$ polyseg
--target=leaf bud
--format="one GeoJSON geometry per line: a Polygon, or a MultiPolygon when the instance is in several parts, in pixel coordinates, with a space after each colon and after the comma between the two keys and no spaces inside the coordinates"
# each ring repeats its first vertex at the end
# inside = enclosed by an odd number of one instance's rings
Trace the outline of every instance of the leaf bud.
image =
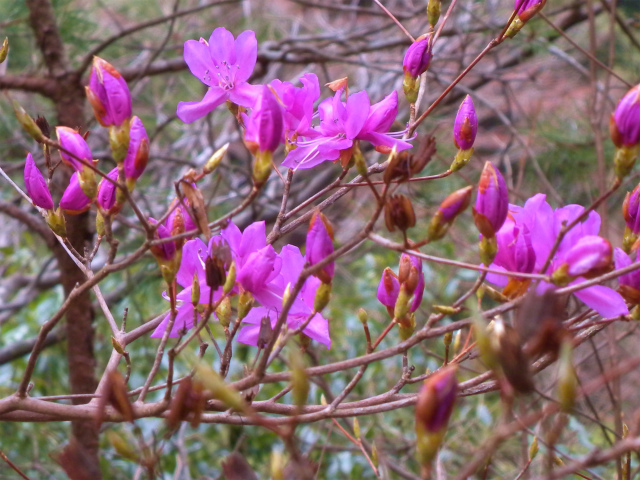
{"type": "Polygon", "coordinates": [[[225,282],[223,286],[223,293],[226,294],[230,293],[234,287],[236,278],[236,264],[233,260],[230,265],[227,273],[225,282]]]}
{"type": "Polygon", "coordinates": [[[332,288],[330,283],[320,283],[316,291],[314,302],[314,312],[321,312],[326,306],[329,302],[332,288]]]}
{"type": "Polygon", "coordinates": [[[9,44],[8,37],[5,37],[5,38],[0,49],[0,64],[4,62],[6,59],[8,54],[9,48],[9,44]]]}
{"type": "Polygon", "coordinates": [[[292,349],[289,361],[290,361],[291,374],[292,394],[293,400],[295,405],[300,407],[306,404],[310,388],[308,376],[305,370],[304,360],[300,351],[296,349],[292,349]]]}
{"type": "Polygon", "coordinates": [[[238,302],[238,319],[240,320],[244,319],[249,312],[250,312],[253,307],[254,303],[254,299],[252,294],[248,291],[244,291],[239,295],[238,302]]]}
{"type": "Polygon", "coordinates": [[[23,128],[36,142],[41,143],[45,142],[45,137],[40,128],[37,124],[33,119],[16,100],[12,100],[14,110],[16,117],[23,128]]]}
{"type": "Polygon", "coordinates": [[[216,309],[216,316],[221,326],[225,328],[229,326],[232,312],[231,307],[231,302],[229,297],[224,297],[220,302],[220,303],[216,309]]]}
{"type": "Polygon", "coordinates": [[[203,168],[203,173],[207,174],[211,173],[216,170],[219,165],[227,152],[230,143],[226,143],[213,154],[205,164],[203,168]]]}
{"type": "Polygon", "coordinates": [[[528,456],[530,461],[534,459],[536,456],[539,450],[538,442],[538,438],[534,437],[531,444],[528,452],[528,456]]]}
{"type": "Polygon", "coordinates": [[[428,21],[431,27],[435,27],[440,17],[441,11],[441,0],[428,0],[427,9],[426,9],[428,21]]]}
{"type": "Polygon", "coordinates": [[[353,421],[353,425],[354,435],[357,440],[360,440],[361,438],[361,431],[358,419],[356,418],[358,417],[354,417],[353,421]]]}
{"type": "Polygon", "coordinates": [[[558,394],[561,407],[563,411],[567,412],[571,410],[575,403],[578,386],[578,381],[572,361],[572,352],[573,348],[571,342],[567,340],[563,342],[560,351],[558,363],[558,394]]]}
{"type": "Polygon", "coordinates": [[[223,378],[206,363],[199,361],[195,366],[195,379],[202,383],[205,389],[209,391],[212,397],[221,401],[231,408],[244,413],[248,412],[249,408],[241,395],[238,391],[227,385],[223,378]]]}

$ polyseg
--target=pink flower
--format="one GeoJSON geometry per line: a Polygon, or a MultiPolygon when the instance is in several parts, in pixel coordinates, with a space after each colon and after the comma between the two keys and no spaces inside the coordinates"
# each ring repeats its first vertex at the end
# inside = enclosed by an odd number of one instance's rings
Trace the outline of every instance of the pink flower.
{"type": "Polygon", "coordinates": [[[296,87],[292,84],[288,82],[283,82],[277,79],[269,83],[278,95],[284,106],[284,136],[294,142],[298,134],[304,135],[311,127],[311,123],[313,116],[313,109],[314,103],[320,98],[320,90],[318,78],[314,73],[306,73],[300,79],[303,87],[296,87]]]}
{"type": "MultiPolygon", "coordinates": [[[[568,205],[554,211],[546,201],[545,195],[537,194],[527,200],[524,207],[509,205],[510,220],[505,223],[497,235],[499,247],[497,256],[490,268],[497,269],[509,268],[509,270],[524,268],[529,269],[529,261],[507,265],[505,258],[505,254],[501,239],[504,234],[509,239],[509,230],[514,228],[523,229],[525,226],[530,233],[531,246],[535,252],[535,265],[531,273],[548,273],[557,270],[567,258],[571,258],[575,253],[570,251],[583,237],[596,236],[600,228],[600,216],[595,212],[590,212],[586,219],[567,232],[562,241],[546,272],[540,272],[564,223],[569,223],[583,213],[584,209],[581,205],[568,205]]],[[[628,310],[622,296],[606,286],[595,285],[574,293],[581,301],[604,317],[608,318],[628,314],[628,310]]],[[[505,286],[509,280],[505,275],[487,274],[487,280],[501,286],[505,286]]],[[[556,287],[545,282],[540,282],[537,293],[556,287]]],[[[582,277],[577,277],[570,284],[580,283],[582,277]]],[[[580,268],[573,272],[580,275],[580,268]]]]}
{"type": "Polygon", "coordinates": [[[89,85],[85,87],[87,97],[93,108],[96,118],[102,126],[120,126],[131,117],[132,109],[132,105],[130,93],[126,82],[119,72],[110,64],[104,60],[98,57],[94,57],[90,78],[89,85]]]}
{"type": "Polygon", "coordinates": [[[45,180],[40,171],[37,167],[31,154],[28,152],[26,159],[24,172],[25,188],[34,205],[47,210],[52,210],[54,206],[53,201],[45,180]]]}
{"type": "Polygon", "coordinates": [[[289,152],[282,165],[289,168],[304,169],[311,168],[325,161],[336,161],[343,152],[349,152],[356,140],[368,141],[383,151],[389,151],[395,146],[398,152],[412,147],[412,145],[396,138],[405,132],[387,133],[396,118],[398,107],[398,97],[395,91],[376,104],[370,105],[369,97],[365,91],[358,92],[349,96],[346,102],[341,101],[342,90],[338,90],[333,98],[323,99],[318,108],[320,125],[301,134],[309,140],[299,140],[294,144],[298,147],[289,152]]]}
{"type": "Polygon", "coordinates": [[[186,123],[190,123],[213,111],[216,107],[228,100],[240,106],[249,108],[253,106],[260,88],[247,83],[257,61],[257,42],[254,31],[243,31],[235,41],[233,35],[221,26],[213,31],[208,42],[201,37],[200,41],[188,40],[184,46],[184,59],[192,74],[210,88],[200,102],[179,102],[177,109],[177,116],[186,123]]]}
{"type": "MultiPolygon", "coordinates": [[[[251,345],[257,345],[261,319],[266,316],[274,327],[282,306],[282,296],[288,285],[294,286],[304,266],[305,261],[297,247],[290,245],[285,245],[279,255],[281,267],[278,273],[265,288],[271,292],[272,298],[267,302],[263,295],[262,307],[254,307],[243,321],[244,326],[238,336],[238,341],[251,345]]],[[[309,316],[313,312],[313,308],[316,291],[321,282],[315,277],[309,277],[291,306],[287,318],[287,325],[290,330],[298,328],[309,316]]],[[[331,344],[328,321],[318,312],[312,318],[302,332],[310,338],[319,342],[330,348],[331,344]]]]}

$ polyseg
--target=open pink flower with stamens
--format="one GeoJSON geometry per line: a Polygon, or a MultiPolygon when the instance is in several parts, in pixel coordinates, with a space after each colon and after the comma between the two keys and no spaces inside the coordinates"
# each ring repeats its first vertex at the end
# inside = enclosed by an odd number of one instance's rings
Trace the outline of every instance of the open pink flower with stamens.
{"type": "Polygon", "coordinates": [[[254,32],[249,30],[242,32],[235,40],[232,34],[225,28],[221,27],[214,30],[210,37],[208,42],[201,37],[200,41],[188,40],[184,46],[184,59],[192,74],[210,88],[200,102],[179,102],[177,109],[177,116],[186,123],[190,123],[213,111],[216,107],[228,100],[237,105],[249,108],[253,106],[256,98],[260,92],[260,88],[247,83],[257,61],[257,41],[254,32]]]}

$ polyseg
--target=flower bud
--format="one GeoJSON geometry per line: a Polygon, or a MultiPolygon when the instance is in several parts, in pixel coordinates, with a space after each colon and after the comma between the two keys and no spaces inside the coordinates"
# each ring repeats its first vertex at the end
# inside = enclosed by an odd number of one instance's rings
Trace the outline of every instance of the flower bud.
{"type": "Polygon", "coordinates": [[[104,60],[98,57],[94,57],[89,83],[85,88],[88,100],[93,108],[96,118],[102,126],[120,126],[130,118],[132,113],[131,96],[126,82],[120,73],[110,64],[104,60]]]}
{"type": "Polygon", "coordinates": [[[52,210],[54,206],[53,201],[46,182],[40,171],[37,167],[31,154],[28,152],[26,159],[24,173],[25,188],[34,205],[47,210],[52,210]]]}
{"type": "Polygon", "coordinates": [[[404,195],[400,194],[396,195],[390,195],[385,204],[385,225],[390,232],[394,232],[397,228],[404,232],[409,228],[415,226],[416,220],[415,214],[410,199],[404,195]]]}
{"type": "Polygon", "coordinates": [[[77,172],[83,171],[86,167],[82,160],[87,163],[92,163],[92,154],[90,149],[82,135],[78,131],[68,127],[59,126],[55,129],[58,140],[62,147],[71,153],[72,155],[60,150],[60,154],[64,163],[72,168],[77,172]]]}
{"type": "MultiPolygon", "coordinates": [[[[165,262],[173,260],[176,254],[176,244],[172,241],[167,241],[150,247],[150,250],[159,262],[165,262]]],[[[148,218],[149,222],[153,225],[157,225],[156,231],[154,237],[156,239],[162,239],[172,237],[171,232],[165,225],[157,224],[156,220],[152,218],[148,218]]]]}
{"type": "Polygon", "coordinates": [[[405,54],[403,62],[403,71],[411,77],[418,77],[428,69],[432,56],[432,52],[429,44],[430,36],[428,33],[419,37],[408,49],[405,54]]]}
{"type": "Polygon", "coordinates": [[[505,33],[505,36],[512,39],[520,30],[524,25],[527,22],[544,7],[546,0],[514,0],[514,9],[516,9],[516,15],[509,27],[505,33]]]}
{"type": "MultiPolygon", "coordinates": [[[[103,178],[100,183],[98,190],[97,201],[98,205],[106,212],[111,213],[115,213],[121,209],[119,208],[114,208],[116,205],[116,192],[117,188],[116,185],[105,178],[103,178]]],[[[118,167],[116,167],[110,171],[107,176],[116,183],[118,179],[118,167]]]]}
{"type": "Polygon", "coordinates": [[[388,307],[394,307],[400,291],[400,284],[396,275],[389,267],[384,269],[377,291],[377,298],[382,304],[388,307]]]}
{"type": "Polygon", "coordinates": [[[607,272],[612,269],[613,253],[611,245],[608,240],[598,236],[592,235],[588,235],[581,238],[568,250],[562,255],[559,261],[560,266],[553,271],[552,278],[553,283],[557,285],[565,285],[577,277],[581,277],[592,278],[607,272]]]}
{"type": "MultiPolygon", "coordinates": [[[[635,305],[640,305],[640,269],[625,274],[618,277],[619,287],[618,291],[627,301],[635,305]]],[[[614,248],[614,258],[616,270],[627,267],[633,263],[630,257],[622,250],[618,248],[614,248]]],[[[636,261],[637,259],[637,252],[636,254],[636,261]]]]}
{"type": "Polygon", "coordinates": [[[127,182],[134,183],[140,177],[147,165],[149,153],[149,139],[147,133],[143,124],[139,117],[134,116],[131,121],[129,135],[129,144],[124,163],[124,171],[127,182]]]}
{"type": "Polygon", "coordinates": [[[626,225],[623,241],[623,247],[626,252],[631,252],[633,246],[636,242],[640,234],[640,184],[631,192],[627,192],[623,203],[622,210],[626,225]]]}
{"type": "MultiPolygon", "coordinates": [[[[307,261],[310,266],[317,264],[323,260],[334,252],[333,237],[333,227],[324,214],[316,210],[311,219],[306,239],[306,249],[305,256],[307,261]]],[[[335,267],[334,262],[330,262],[314,275],[324,283],[330,283],[334,275],[335,267]]]]}
{"type": "Polygon", "coordinates": [[[84,192],[81,187],[77,172],[74,172],[70,178],[70,182],[63,194],[59,204],[60,208],[69,214],[79,214],[90,208],[91,200],[84,192]]]}
{"type": "Polygon", "coordinates": [[[500,172],[495,168],[491,162],[487,161],[482,172],[478,187],[478,192],[475,207],[473,210],[474,221],[481,234],[485,237],[494,237],[496,233],[502,226],[507,217],[508,207],[508,192],[506,184],[500,172]]]}
{"type": "Polygon", "coordinates": [[[441,443],[457,397],[457,389],[458,385],[456,377],[457,368],[454,364],[443,368],[426,379],[418,395],[415,412],[417,441],[417,451],[419,460],[422,465],[429,465],[434,458],[441,443]]]}
{"type": "Polygon", "coordinates": [[[478,122],[474,105],[470,95],[467,95],[460,106],[455,119],[453,128],[454,142],[457,148],[461,150],[468,150],[472,148],[477,134],[478,122]]]}
{"type": "Polygon", "coordinates": [[[610,118],[610,130],[612,141],[616,147],[633,147],[640,144],[640,84],[629,90],[620,101],[610,118]]]}
{"type": "Polygon", "coordinates": [[[261,94],[258,97],[250,115],[247,120],[246,125],[245,140],[249,142],[257,144],[260,152],[268,151],[273,152],[277,149],[282,139],[284,124],[283,113],[282,108],[271,89],[267,85],[263,85],[261,94]]]}
{"type": "Polygon", "coordinates": [[[403,67],[404,75],[403,88],[405,96],[409,103],[416,103],[419,91],[419,76],[428,69],[432,56],[431,47],[429,43],[430,37],[430,33],[420,37],[408,48],[403,61],[403,67]]]}
{"type": "Polygon", "coordinates": [[[452,193],[441,203],[436,213],[429,224],[428,231],[428,237],[429,241],[433,241],[443,238],[456,217],[466,209],[470,202],[473,188],[468,186],[452,193]]]}

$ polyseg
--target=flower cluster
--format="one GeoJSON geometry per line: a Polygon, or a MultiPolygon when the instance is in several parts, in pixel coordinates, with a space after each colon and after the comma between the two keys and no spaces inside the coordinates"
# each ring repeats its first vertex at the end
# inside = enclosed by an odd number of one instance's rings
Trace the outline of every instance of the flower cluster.
{"type": "MultiPolygon", "coordinates": [[[[578,223],[566,233],[546,269],[542,271],[552,250],[553,245],[564,224],[568,224],[584,213],[584,207],[577,205],[569,205],[555,210],[547,203],[545,194],[537,194],[527,200],[523,207],[509,204],[508,218],[497,233],[498,253],[489,268],[521,273],[540,273],[551,274],[556,284],[572,284],[601,273],[612,267],[613,251],[608,241],[598,236],[600,225],[600,216],[595,212],[591,211],[584,221],[578,223]]],[[[583,303],[605,317],[614,317],[628,314],[628,309],[622,297],[608,286],[594,285],[578,291],[574,293],[583,303]]],[[[488,274],[487,279],[491,282],[505,288],[504,293],[515,297],[529,287],[528,281],[516,275],[511,278],[496,274],[488,274]]],[[[538,294],[555,287],[547,282],[539,282],[538,294]]]]}
{"type": "Polygon", "coordinates": [[[360,141],[367,141],[383,152],[390,152],[394,147],[399,151],[411,148],[411,144],[398,138],[405,132],[388,133],[398,112],[397,92],[392,92],[381,101],[372,105],[367,93],[363,91],[347,96],[346,101],[341,100],[346,91],[346,82],[337,88],[333,97],[323,100],[314,113],[313,106],[320,96],[318,78],[308,72],[301,77],[302,88],[276,79],[268,86],[251,85],[247,82],[255,66],[257,57],[257,42],[253,31],[245,31],[234,40],[233,35],[224,28],[216,28],[208,41],[203,39],[186,41],[184,49],[184,58],[192,74],[210,88],[200,102],[179,102],[177,116],[185,122],[190,123],[209,113],[226,101],[244,109],[250,109],[250,113],[242,113],[246,127],[245,141],[256,154],[254,169],[254,180],[258,185],[265,181],[271,169],[271,153],[282,143],[286,143],[288,153],[281,165],[289,168],[306,169],[314,167],[323,162],[341,160],[344,166],[348,164],[360,141]]]}
{"type": "MultiPolygon", "coordinates": [[[[224,295],[222,283],[212,284],[207,275],[208,265],[214,260],[229,255],[222,263],[227,273],[232,265],[236,273],[234,285],[228,295],[248,295],[259,304],[250,309],[242,319],[244,325],[237,337],[238,341],[251,345],[258,345],[263,319],[268,319],[270,326],[274,327],[285,300],[285,292],[295,284],[306,263],[311,264],[315,261],[318,250],[328,252],[331,239],[320,236],[312,226],[308,237],[306,258],[294,245],[285,245],[278,254],[266,241],[265,221],[250,224],[243,232],[232,221],[217,235],[211,238],[207,246],[199,238],[186,242],[182,250],[182,261],[176,276],[177,283],[184,289],[177,294],[178,308],[169,337],[176,337],[193,327],[201,318],[202,313],[206,307],[215,303],[224,295]],[[195,287],[200,294],[194,294],[195,287]]],[[[295,329],[308,322],[302,331],[308,337],[330,347],[328,321],[314,307],[314,301],[321,279],[314,277],[309,277],[293,302],[287,316],[288,329],[295,329]]],[[[170,322],[171,314],[167,314],[151,336],[157,338],[163,336],[170,322]]],[[[221,320],[219,310],[215,315],[221,320]]]]}
{"type": "Polygon", "coordinates": [[[59,209],[55,210],[52,197],[42,173],[37,167],[31,153],[27,155],[24,173],[25,185],[28,194],[35,205],[46,210],[47,221],[53,230],[60,235],[65,235],[64,219],[61,211],[70,214],[79,214],[89,209],[92,204],[96,203],[102,214],[113,215],[123,207],[124,199],[118,192],[116,185],[119,180],[124,180],[129,190],[133,190],[136,181],[146,168],[149,152],[149,139],[142,121],[136,116],[132,117],[131,97],[125,81],[117,70],[103,59],[96,57],[93,63],[89,84],[86,88],[87,96],[101,125],[109,128],[114,158],[118,160],[115,150],[123,150],[119,163],[122,168],[117,167],[108,172],[99,183],[96,177],[97,163],[85,138],[79,131],[65,126],[56,127],[56,136],[61,147],[59,151],[63,163],[74,170],[68,186],[63,193],[59,203],[59,209]],[[119,178],[122,171],[123,178],[119,178]]]}

